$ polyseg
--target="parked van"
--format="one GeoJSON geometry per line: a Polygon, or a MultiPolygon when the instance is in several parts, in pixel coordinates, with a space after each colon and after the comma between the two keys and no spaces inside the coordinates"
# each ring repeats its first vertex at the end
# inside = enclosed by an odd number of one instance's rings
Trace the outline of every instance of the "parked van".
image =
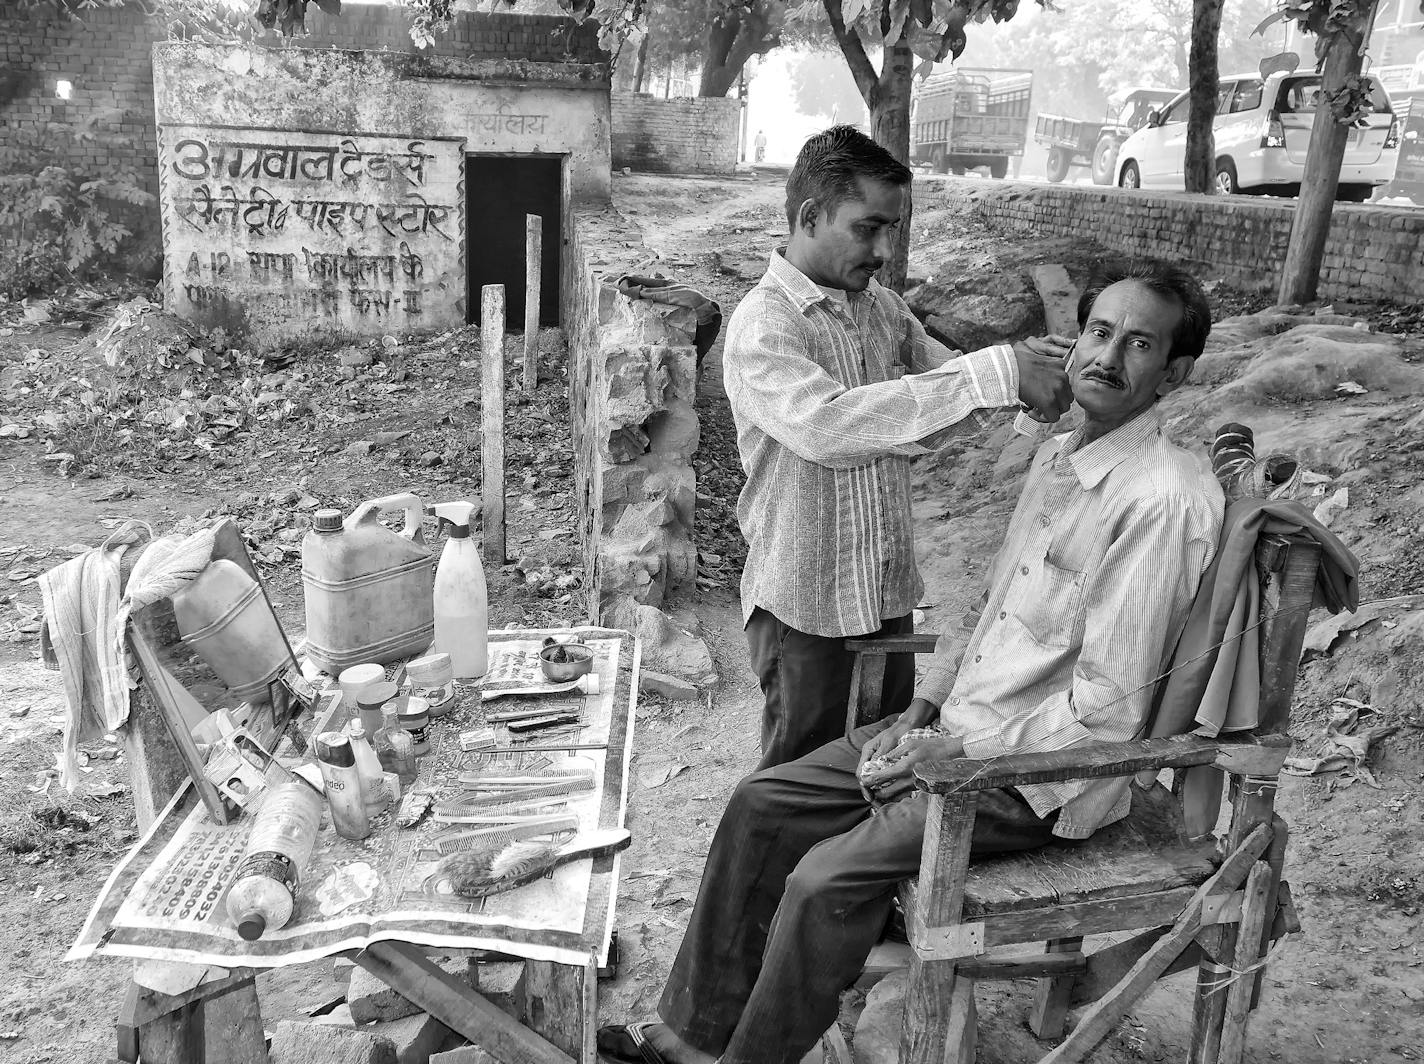
{"type": "MultiPolygon", "coordinates": [[[[1252,73],[1220,78],[1214,129],[1217,191],[1224,193],[1267,193],[1291,196],[1299,193],[1321,80],[1320,74],[1275,72],[1264,78],[1252,73]]],[[[1183,91],[1145,126],[1127,139],[1118,152],[1117,185],[1127,188],[1183,189],[1188,97],[1183,91]]],[[[1403,128],[1384,89],[1373,79],[1371,97],[1374,111],[1349,130],[1337,199],[1363,203],[1376,187],[1390,181],[1394,176],[1403,128]]]]}

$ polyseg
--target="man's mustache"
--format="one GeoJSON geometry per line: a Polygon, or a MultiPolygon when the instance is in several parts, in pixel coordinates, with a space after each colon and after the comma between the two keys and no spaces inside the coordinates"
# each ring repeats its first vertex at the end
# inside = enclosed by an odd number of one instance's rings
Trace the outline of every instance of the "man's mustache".
{"type": "Polygon", "coordinates": [[[1094,380],[1100,381],[1112,387],[1119,389],[1125,388],[1125,383],[1122,379],[1115,375],[1100,371],[1086,370],[1082,375],[1083,379],[1094,380]]]}

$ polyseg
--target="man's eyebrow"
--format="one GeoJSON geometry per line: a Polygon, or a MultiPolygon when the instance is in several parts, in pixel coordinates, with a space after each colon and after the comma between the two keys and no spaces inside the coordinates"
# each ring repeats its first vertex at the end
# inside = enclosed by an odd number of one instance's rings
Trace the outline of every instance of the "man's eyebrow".
{"type": "MultiPolygon", "coordinates": [[[[1154,340],[1160,339],[1159,333],[1142,329],[1131,329],[1126,332],[1130,336],[1136,336],[1154,340]]],[[[1113,323],[1107,319],[1095,318],[1090,318],[1085,326],[1098,325],[1113,327],[1113,323]]]]}

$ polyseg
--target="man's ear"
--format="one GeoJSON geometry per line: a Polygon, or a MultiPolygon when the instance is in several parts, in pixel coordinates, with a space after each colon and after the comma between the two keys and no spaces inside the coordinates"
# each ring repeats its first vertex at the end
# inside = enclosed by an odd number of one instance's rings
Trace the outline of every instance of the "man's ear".
{"type": "Polygon", "coordinates": [[[1196,359],[1192,357],[1178,357],[1169,359],[1166,369],[1166,375],[1156,388],[1156,395],[1164,396],[1175,390],[1187,381],[1194,367],[1196,359]]]}
{"type": "Polygon", "coordinates": [[[814,198],[808,198],[801,203],[797,211],[797,221],[798,227],[810,233],[814,232],[815,224],[819,219],[821,211],[819,205],[814,198]]]}

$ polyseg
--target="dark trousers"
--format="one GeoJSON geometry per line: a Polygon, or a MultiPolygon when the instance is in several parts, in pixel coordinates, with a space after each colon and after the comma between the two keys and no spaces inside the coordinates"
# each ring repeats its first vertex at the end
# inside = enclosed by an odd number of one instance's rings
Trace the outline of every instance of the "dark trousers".
{"type": "MultiPolygon", "coordinates": [[[[845,650],[846,638],[810,635],[790,627],[764,609],[756,607],[746,625],[751,665],[759,680],[764,699],[760,770],[792,761],[844,735],[855,654],[845,650]]],[[[903,711],[912,700],[914,681],[914,656],[910,654],[888,655],[882,692],[882,715],[887,716],[903,711]]],[[[885,620],[880,630],[872,635],[896,635],[913,633],[913,617],[909,615],[885,620]]]]}
{"type": "MultiPolygon", "coordinates": [[[[918,871],[928,800],[923,791],[872,812],[859,787],[856,770],[865,741],[890,724],[888,720],[864,727],[792,763],[752,774],[738,785],[714,837],[697,902],[659,1004],[659,1016],[687,1043],[727,1064],[796,1064],[838,1016],[840,991],[853,983],[886,924],[897,883],[918,871]]],[[[975,856],[1028,849],[1048,843],[1055,817],[1039,818],[1015,791],[981,791],[972,845],[975,856]]]]}

